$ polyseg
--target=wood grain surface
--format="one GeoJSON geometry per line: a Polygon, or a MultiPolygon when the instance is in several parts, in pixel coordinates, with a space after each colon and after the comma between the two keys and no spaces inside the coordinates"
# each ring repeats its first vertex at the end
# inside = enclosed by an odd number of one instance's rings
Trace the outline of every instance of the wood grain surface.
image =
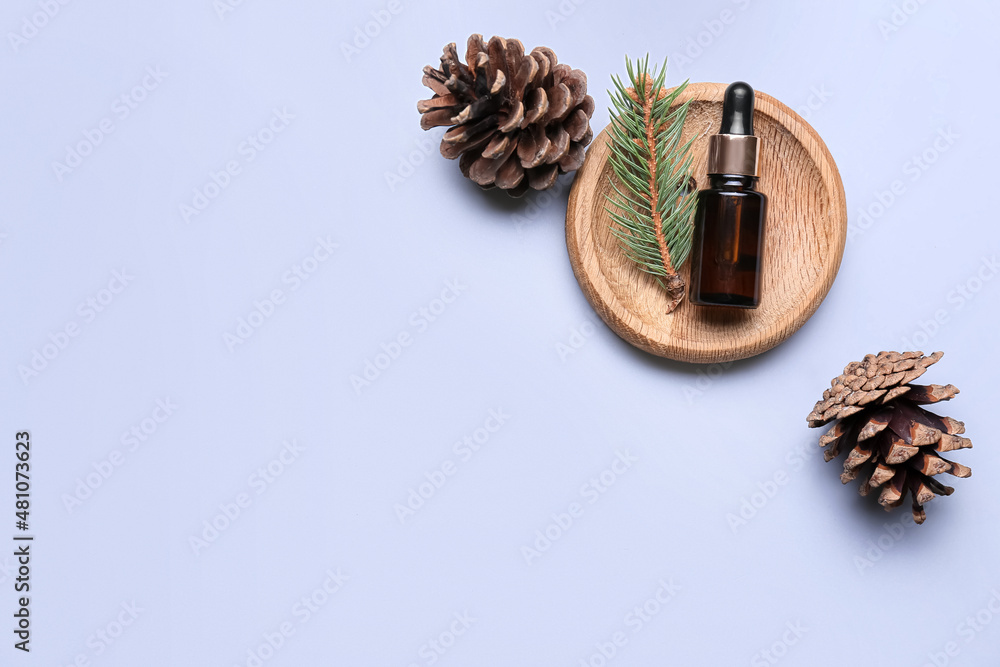
{"type": "MultiPolygon", "coordinates": [[[[756,310],[695,306],[685,299],[672,314],[665,313],[669,299],[653,278],[628,261],[610,230],[611,220],[604,208],[611,173],[607,127],[596,137],[573,184],[569,198],[566,223],[567,246],[574,273],[589,302],[604,321],[624,340],[654,355],[687,362],[710,363],[742,359],[762,353],[787,339],[813,314],[832,286],[842,259],[847,233],[847,212],[843,186],[836,164],[819,135],[798,114],[768,95],[756,91],[755,132],[761,141],[759,190],[768,196],[760,306],[756,310]]],[[[725,83],[691,83],[677,101],[692,100],[684,128],[684,141],[693,136],[693,171],[700,189],[707,187],[707,138],[719,130],[725,83]]],[[[680,270],[688,282],[690,260],[680,270]]]]}

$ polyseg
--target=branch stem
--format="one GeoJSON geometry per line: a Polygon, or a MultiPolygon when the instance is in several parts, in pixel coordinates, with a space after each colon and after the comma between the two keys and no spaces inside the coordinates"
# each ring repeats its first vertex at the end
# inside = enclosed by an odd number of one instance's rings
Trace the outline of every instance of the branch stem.
{"type": "Polygon", "coordinates": [[[657,168],[655,134],[656,130],[652,121],[652,111],[654,100],[652,92],[653,82],[652,77],[646,74],[643,83],[643,109],[645,132],[648,154],[647,162],[650,174],[648,199],[655,233],[663,265],[668,276],[677,273],[671,263],[669,251],[663,230],[661,216],[658,205],[659,195],[659,187],[657,177],[657,168]]]}

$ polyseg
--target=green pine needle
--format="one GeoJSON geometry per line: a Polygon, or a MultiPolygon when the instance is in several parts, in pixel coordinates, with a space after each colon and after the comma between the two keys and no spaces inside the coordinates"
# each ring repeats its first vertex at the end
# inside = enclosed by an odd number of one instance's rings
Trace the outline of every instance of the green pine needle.
{"type": "Polygon", "coordinates": [[[645,59],[634,63],[626,56],[628,86],[617,76],[612,75],[615,91],[608,91],[612,101],[610,135],[611,163],[615,177],[609,180],[613,192],[606,195],[610,205],[605,207],[612,220],[611,230],[628,258],[664,285],[662,278],[673,275],[685,262],[691,250],[696,193],[689,190],[692,161],[689,149],[692,141],[681,144],[681,134],[690,101],[670,110],[677,97],[687,87],[687,81],[658,100],[663,89],[667,67],[649,69],[648,54],[645,59]],[[647,141],[646,103],[650,100],[648,126],[654,127],[652,151],[647,141]],[[627,88],[634,90],[637,100],[630,98],[627,88]],[[662,233],[663,245],[658,237],[657,231],[662,233]],[[651,164],[655,169],[655,180],[652,176],[651,164]]]}

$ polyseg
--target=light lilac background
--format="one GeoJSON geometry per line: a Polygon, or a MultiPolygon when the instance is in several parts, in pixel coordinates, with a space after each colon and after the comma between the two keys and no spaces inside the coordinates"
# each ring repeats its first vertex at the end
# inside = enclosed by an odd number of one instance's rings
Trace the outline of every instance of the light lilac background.
{"type": "Polygon", "coordinates": [[[13,561],[0,556],[0,664],[129,666],[214,665],[271,665],[894,665],[993,665],[1000,655],[1000,592],[995,404],[998,225],[995,220],[997,5],[983,1],[712,2],[300,3],[248,0],[225,9],[210,0],[159,3],[10,0],[1,8],[0,313],[0,397],[0,554],[13,533],[13,433],[32,431],[33,638],[31,655],[12,650],[13,561]],[[684,365],[647,356],[614,337],[586,304],[569,267],[562,231],[568,187],[516,202],[477,189],[435,152],[441,131],[419,130],[420,69],[472,32],[518,37],[529,47],[545,45],[589,76],[597,130],[607,124],[608,86],[629,55],[672,56],[669,82],[746,80],[806,115],[838,161],[848,197],[852,234],[837,283],[814,317],[779,349],[730,367],[684,365]],[[911,346],[948,353],[925,377],[963,389],[946,412],[966,422],[977,448],[955,456],[976,471],[917,528],[839,484],[837,465],[825,464],[803,419],[833,374],[864,353],[911,346]],[[102,140],[68,173],[52,164],[97,131],[102,140]],[[445,479],[412,515],[399,515],[412,490],[445,479]],[[370,385],[351,386],[369,362],[383,367],[370,385]],[[24,374],[36,352],[50,355],[37,375],[24,374]]]}

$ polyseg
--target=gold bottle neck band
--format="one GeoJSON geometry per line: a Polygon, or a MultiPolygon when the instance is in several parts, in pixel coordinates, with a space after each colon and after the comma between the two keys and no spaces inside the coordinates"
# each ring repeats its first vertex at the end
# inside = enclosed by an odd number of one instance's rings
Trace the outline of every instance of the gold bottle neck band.
{"type": "Polygon", "coordinates": [[[759,177],[758,167],[759,149],[758,137],[751,135],[717,134],[709,137],[707,174],[729,174],[759,177]]]}

